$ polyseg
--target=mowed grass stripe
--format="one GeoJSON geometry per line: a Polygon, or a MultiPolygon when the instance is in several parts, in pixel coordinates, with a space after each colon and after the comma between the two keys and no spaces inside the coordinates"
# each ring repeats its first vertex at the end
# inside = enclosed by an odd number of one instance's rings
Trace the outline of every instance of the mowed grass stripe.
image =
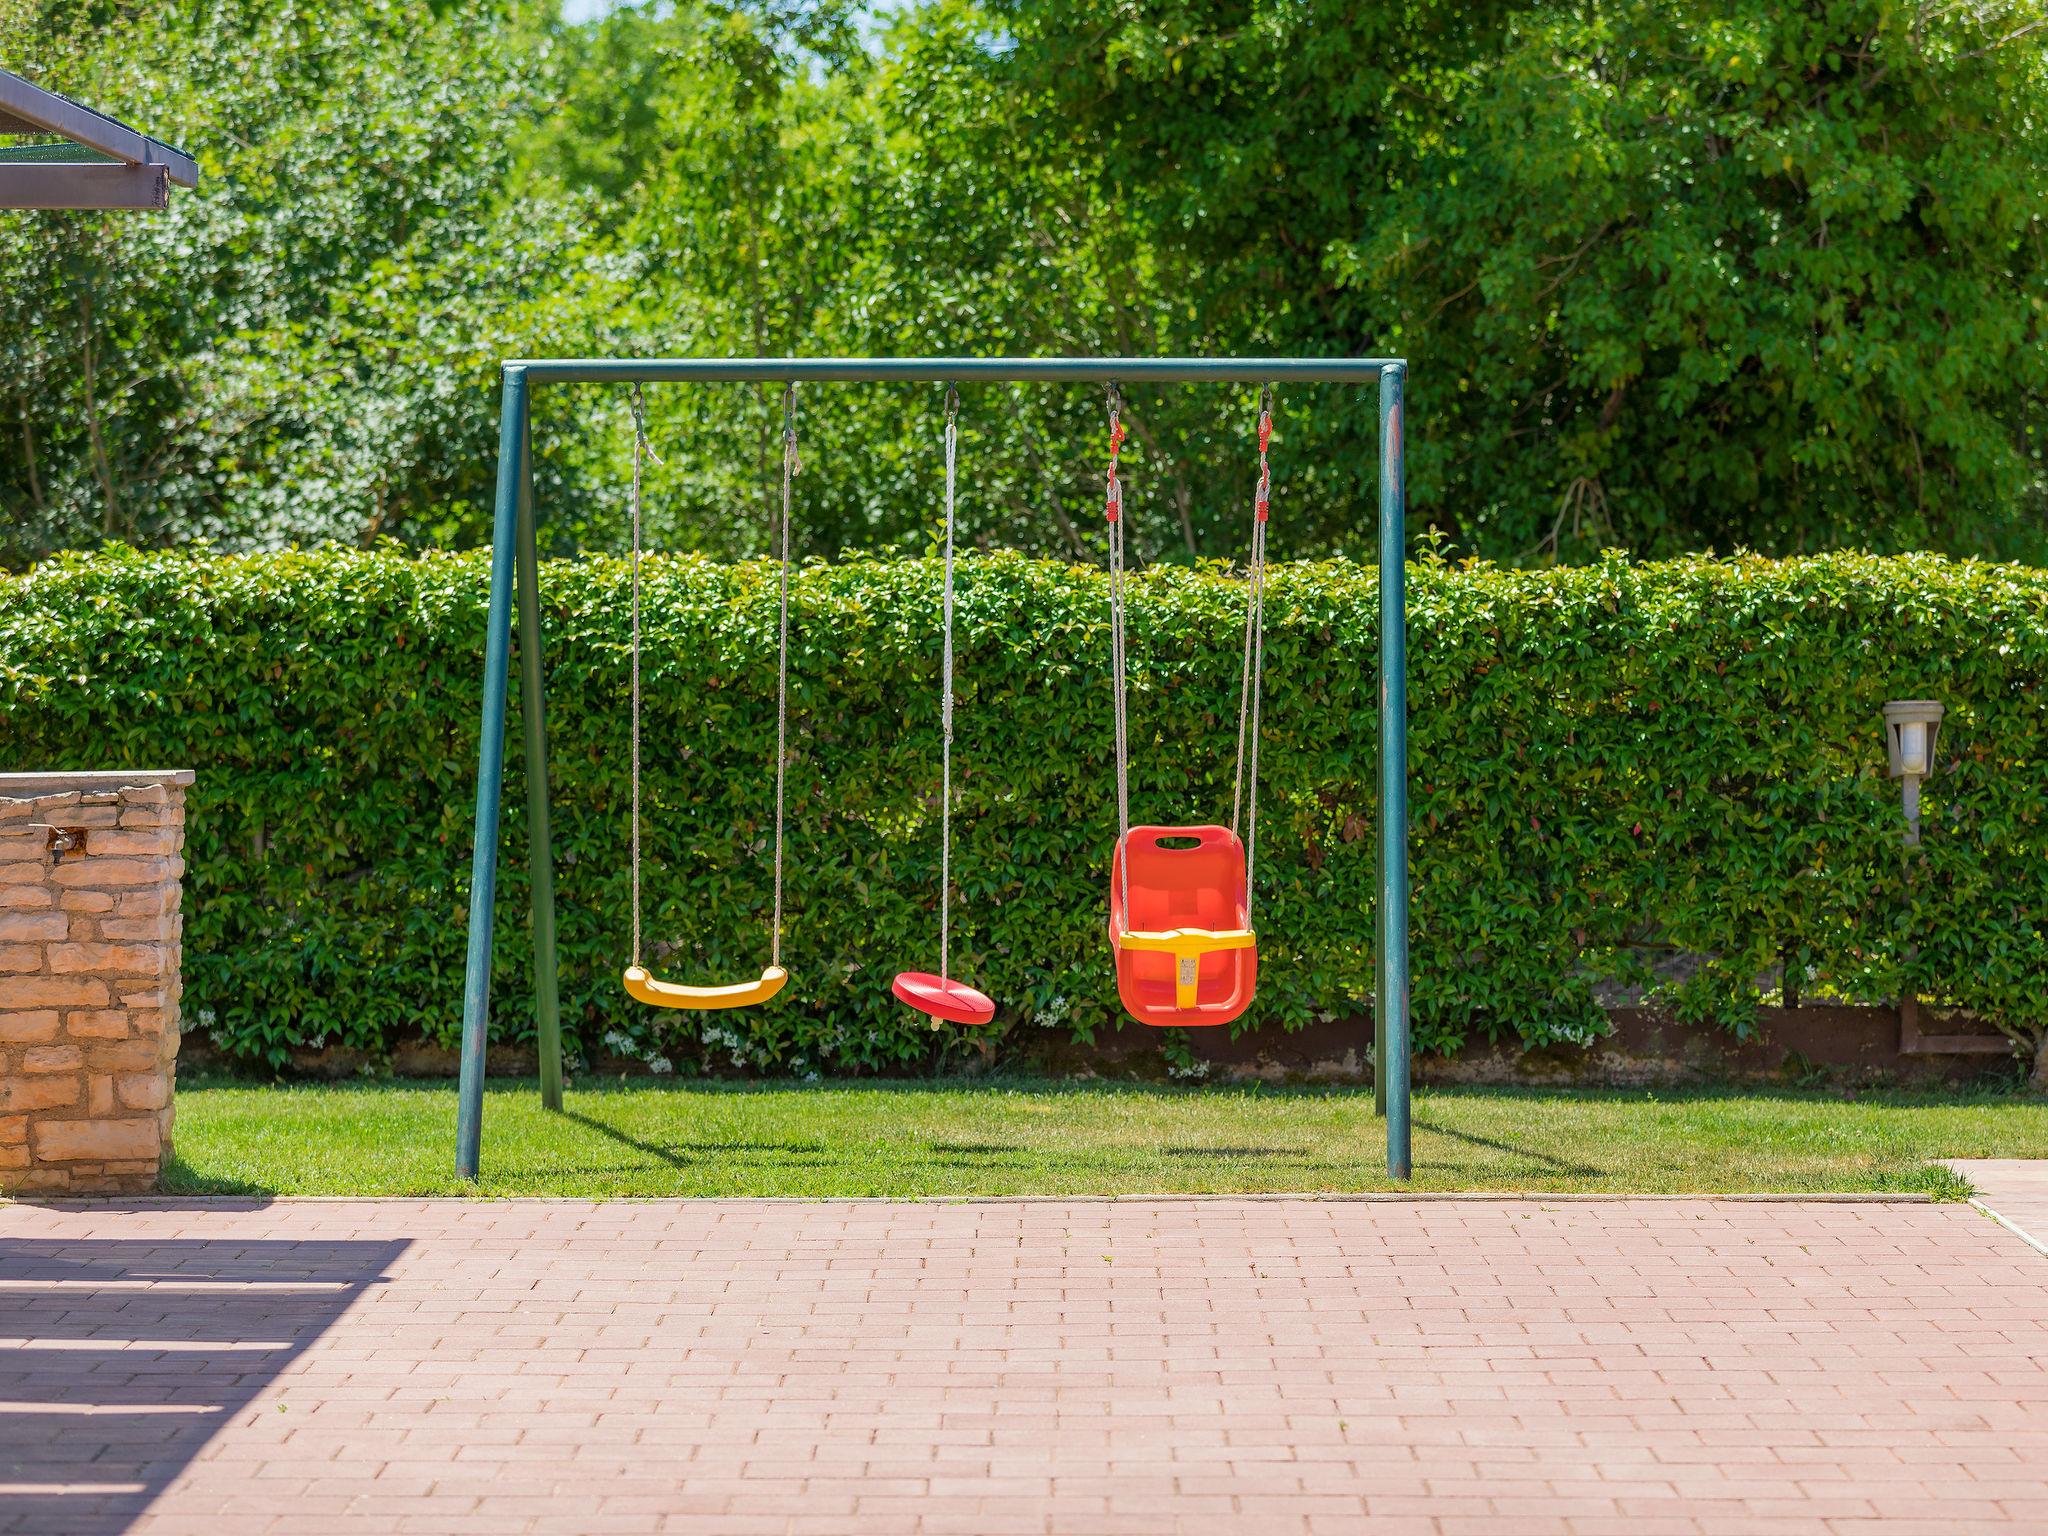
{"type": "Polygon", "coordinates": [[[1932,1162],[1944,1157],[2048,1157],[2048,1100],[1998,1092],[1942,1097],[1901,1093],[1557,1091],[1466,1088],[1416,1093],[1413,1184],[1395,1185],[1384,1173],[1384,1132],[1367,1091],[1259,1086],[1164,1086],[1011,1080],[799,1085],[615,1081],[572,1086],[560,1116],[542,1110],[532,1081],[493,1081],[487,1094],[481,1184],[465,1185],[453,1176],[455,1092],[451,1082],[410,1080],[258,1086],[208,1078],[179,1085],[176,1155],[163,1184],[173,1194],[939,1197],[1161,1193],[1367,1192],[1384,1190],[1621,1193],[1966,1193],[1962,1180],[1932,1162]]]}

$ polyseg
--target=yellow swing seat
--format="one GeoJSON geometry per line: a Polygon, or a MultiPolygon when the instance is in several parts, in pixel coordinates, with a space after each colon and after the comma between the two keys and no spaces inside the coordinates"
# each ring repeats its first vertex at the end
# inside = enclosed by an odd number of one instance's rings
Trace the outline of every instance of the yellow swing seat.
{"type": "Polygon", "coordinates": [[[711,1011],[756,1005],[772,999],[784,986],[788,978],[786,970],[778,965],[766,967],[757,981],[710,987],[692,986],[656,980],[643,966],[631,965],[623,973],[624,987],[635,1000],[651,1006],[692,1011],[711,1011]]]}
{"type": "Polygon", "coordinates": [[[641,963],[641,591],[642,467],[648,451],[642,394],[637,383],[632,393],[633,443],[631,510],[632,543],[631,868],[632,936],[631,961],[621,977],[626,991],[635,1001],[654,1007],[688,1011],[716,1011],[764,1004],[781,992],[789,976],[779,963],[782,922],[784,819],[788,693],[791,480],[797,471],[794,383],[784,386],[784,446],[781,504],[781,548],[778,616],[777,754],[775,762],[774,907],[770,930],[771,962],[755,981],[719,986],[694,986],[657,980],[641,963]]]}

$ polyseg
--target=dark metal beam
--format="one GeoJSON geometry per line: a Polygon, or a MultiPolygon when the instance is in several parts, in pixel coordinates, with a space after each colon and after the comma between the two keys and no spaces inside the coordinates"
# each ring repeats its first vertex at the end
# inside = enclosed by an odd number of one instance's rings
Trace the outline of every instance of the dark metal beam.
{"type": "Polygon", "coordinates": [[[163,165],[91,163],[0,163],[0,209],[163,209],[168,202],[168,172],[163,165]]]}
{"type": "MultiPolygon", "coordinates": [[[[160,166],[170,180],[188,188],[197,186],[198,166],[190,156],[68,98],[35,85],[18,75],[0,68],[0,120],[28,126],[3,130],[11,132],[31,131],[53,133],[132,165],[160,166]]],[[[137,206],[132,204],[83,204],[75,206],[137,206]]],[[[52,206],[44,203],[15,206],[52,206]]]]}

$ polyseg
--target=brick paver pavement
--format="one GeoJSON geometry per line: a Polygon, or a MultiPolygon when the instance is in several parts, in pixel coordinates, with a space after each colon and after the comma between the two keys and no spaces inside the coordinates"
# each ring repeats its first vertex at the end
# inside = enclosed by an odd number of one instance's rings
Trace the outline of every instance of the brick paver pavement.
{"type": "Polygon", "coordinates": [[[2048,1260],[1968,1205],[1714,1201],[1220,1200],[1123,1202],[204,1202],[0,1207],[0,1532],[203,1532],[533,1532],[1404,1533],[1937,1533],[2048,1530],[2048,1260]]]}

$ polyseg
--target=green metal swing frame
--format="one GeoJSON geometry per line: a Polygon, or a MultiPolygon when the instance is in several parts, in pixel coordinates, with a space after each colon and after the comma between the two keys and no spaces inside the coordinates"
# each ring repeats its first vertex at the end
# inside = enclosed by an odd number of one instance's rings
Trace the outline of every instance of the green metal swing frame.
{"type": "Polygon", "coordinates": [[[532,489],[531,413],[535,386],[546,383],[1146,383],[1377,383],[1380,475],[1377,533],[1379,557],[1379,831],[1374,1023],[1376,1107],[1385,1116],[1388,1173],[1404,1181],[1411,1173],[1404,437],[1405,360],[1300,358],[924,358],[582,359],[511,360],[504,362],[458,1096],[457,1174],[471,1180],[479,1173],[506,720],[515,605],[517,612],[530,836],[529,863],[541,1093],[546,1108],[561,1110],[563,1084],[536,534],[532,489]]]}

